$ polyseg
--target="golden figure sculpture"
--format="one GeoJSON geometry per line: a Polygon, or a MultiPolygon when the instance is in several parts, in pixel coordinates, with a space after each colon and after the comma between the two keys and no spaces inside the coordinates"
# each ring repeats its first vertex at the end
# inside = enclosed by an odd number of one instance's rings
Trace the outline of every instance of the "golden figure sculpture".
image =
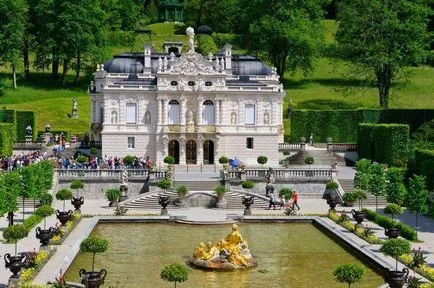
{"type": "MultiPolygon", "coordinates": [[[[233,224],[231,233],[230,233],[224,238],[219,241],[215,244],[209,242],[205,245],[202,241],[197,248],[194,250],[193,259],[206,261],[209,260],[213,262],[214,264],[218,262],[224,263],[228,262],[233,265],[237,267],[242,266],[246,267],[250,267],[253,265],[249,265],[249,260],[252,258],[248,249],[247,242],[243,238],[236,224],[233,224]]],[[[255,265],[257,263],[254,261],[255,265]]]]}

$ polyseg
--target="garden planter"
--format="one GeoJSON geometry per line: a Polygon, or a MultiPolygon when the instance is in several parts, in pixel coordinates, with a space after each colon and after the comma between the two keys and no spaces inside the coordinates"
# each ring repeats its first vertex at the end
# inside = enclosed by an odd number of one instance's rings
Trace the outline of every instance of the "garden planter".
{"type": "Polygon", "coordinates": [[[84,203],[84,197],[82,196],[80,197],[73,197],[72,201],[71,199],[71,204],[73,205],[76,210],[80,210],[81,207],[84,203]]]}
{"type": "Polygon", "coordinates": [[[329,204],[330,210],[335,210],[335,208],[339,202],[337,199],[328,199],[327,202],[328,206],[329,204]]]}
{"type": "Polygon", "coordinates": [[[62,211],[56,210],[56,214],[57,218],[61,223],[63,225],[65,225],[72,217],[73,212],[72,210],[66,211],[62,211]]]}
{"type": "Polygon", "coordinates": [[[36,238],[40,240],[41,245],[47,245],[52,237],[53,237],[56,231],[57,231],[56,228],[51,227],[48,229],[42,229],[39,227],[37,227],[36,230],[36,238]]]}
{"type": "Polygon", "coordinates": [[[163,206],[162,207],[160,215],[163,216],[169,215],[168,214],[167,206],[170,204],[170,196],[161,195],[157,198],[159,198],[159,205],[163,206]]]}
{"type": "Polygon", "coordinates": [[[226,208],[227,206],[227,200],[223,197],[218,197],[218,202],[217,200],[216,207],[219,208],[226,208]]]}
{"type": "Polygon", "coordinates": [[[358,225],[362,223],[365,218],[365,213],[362,211],[357,211],[354,209],[352,210],[351,211],[351,212],[355,221],[356,221],[358,225]]]}
{"type": "Polygon", "coordinates": [[[389,237],[390,238],[398,238],[400,236],[401,232],[399,228],[397,227],[394,227],[390,228],[385,228],[385,235],[389,237]]]}
{"type": "Polygon", "coordinates": [[[19,278],[18,273],[22,270],[20,269],[25,268],[25,264],[26,256],[24,255],[12,256],[8,253],[4,255],[5,265],[5,267],[9,269],[13,274],[12,278],[19,278]]]}
{"type": "Polygon", "coordinates": [[[409,270],[406,268],[405,268],[401,271],[389,271],[387,277],[386,276],[386,281],[389,285],[390,288],[402,288],[407,281],[408,273],[409,275],[409,270]]]}
{"type": "Polygon", "coordinates": [[[79,274],[81,278],[81,283],[86,286],[84,287],[91,288],[97,288],[104,284],[104,280],[106,276],[107,272],[105,269],[100,270],[102,271],[96,272],[88,272],[84,269],[79,270],[79,274]]]}
{"type": "Polygon", "coordinates": [[[109,207],[114,207],[118,205],[119,203],[119,201],[115,200],[114,201],[110,201],[109,203],[109,207]]]}
{"type": "Polygon", "coordinates": [[[254,197],[252,196],[243,196],[242,199],[242,203],[245,207],[244,211],[244,215],[247,216],[251,215],[251,211],[250,206],[254,204],[254,197]]]}

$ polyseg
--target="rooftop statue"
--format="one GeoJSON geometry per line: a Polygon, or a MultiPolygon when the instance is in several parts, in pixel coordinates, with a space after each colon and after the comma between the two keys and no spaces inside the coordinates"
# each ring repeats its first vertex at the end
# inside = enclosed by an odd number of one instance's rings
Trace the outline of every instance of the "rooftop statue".
{"type": "Polygon", "coordinates": [[[215,244],[209,242],[205,245],[202,241],[194,251],[193,256],[190,260],[191,264],[199,268],[206,269],[224,270],[243,269],[257,266],[256,265],[256,261],[250,253],[247,243],[240,233],[236,224],[233,224],[231,233],[230,233],[224,238],[219,241],[215,244]]]}

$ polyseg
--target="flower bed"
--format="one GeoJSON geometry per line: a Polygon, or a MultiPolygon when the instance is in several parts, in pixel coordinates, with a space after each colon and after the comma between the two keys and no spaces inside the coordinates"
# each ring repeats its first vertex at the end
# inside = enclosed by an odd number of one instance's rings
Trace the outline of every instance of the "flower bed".
{"type": "MultiPolygon", "coordinates": [[[[431,281],[434,281],[434,268],[432,268],[428,266],[425,264],[421,264],[420,267],[415,267],[414,270],[418,273],[426,278],[431,281]]],[[[402,256],[397,259],[402,263],[407,266],[411,266],[411,265],[413,261],[413,255],[411,254],[407,254],[402,256]]]]}
{"type": "Polygon", "coordinates": [[[342,214],[340,217],[336,212],[332,211],[328,213],[328,218],[349,231],[353,233],[360,238],[371,244],[381,244],[383,241],[377,238],[371,230],[370,228],[362,227],[356,227],[354,223],[353,223],[348,219],[350,219],[346,214],[342,214]]]}
{"type": "Polygon", "coordinates": [[[78,224],[82,218],[82,215],[78,213],[74,213],[71,220],[67,222],[65,226],[63,226],[57,227],[58,230],[49,243],[51,245],[61,245],[66,238],[78,224]]]}
{"type": "Polygon", "coordinates": [[[389,217],[382,215],[379,214],[374,211],[367,209],[362,209],[363,212],[365,212],[366,218],[384,228],[389,228],[396,227],[400,228],[401,232],[401,236],[406,239],[411,241],[415,241],[417,240],[416,231],[411,227],[401,222],[396,222],[396,223],[389,217]]]}
{"type": "Polygon", "coordinates": [[[21,270],[19,276],[18,287],[24,288],[31,287],[35,287],[31,285],[33,280],[34,279],[51,257],[56,252],[56,248],[51,247],[47,250],[41,250],[37,252],[33,251],[24,253],[27,255],[26,263],[27,261],[27,268],[21,270]]]}

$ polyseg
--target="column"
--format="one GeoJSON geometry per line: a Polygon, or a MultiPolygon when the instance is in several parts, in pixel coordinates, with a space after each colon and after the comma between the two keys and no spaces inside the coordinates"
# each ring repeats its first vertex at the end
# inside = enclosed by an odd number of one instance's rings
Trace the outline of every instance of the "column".
{"type": "Polygon", "coordinates": [[[216,99],[215,102],[215,125],[219,125],[220,123],[220,99],[216,99]]]}
{"type": "Polygon", "coordinates": [[[203,164],[203,143],[204,139],[203,139],[202,135],[198,135],[197,140],[197,163],[198,165],[203,164]]]}
{"type": "Polygon", "coordinates": [[[157,109],[158,113],[157,120],[157,125],[161,125],[162,121],[162,105],[161,100],[162,102],[161,98],[157,97],[157,109]]]}
{"type": "Polygon", "coordinates": [[[179,164],[182,165],[186,165],[186,139],[184,135],[182,135],[179,137],[180,155],[179,164]]]}
{"type": "Polygon", "coordinates": [[[276,114],[275,107],[276,106],[274,100],[272,100],[271,103],[271,111],[269,116],[270,118],[270,125],[274,125],[275,123],[276,114]]]}
{"type": "Polygon", "coordinates": [[[163,107],[162,111],[163,115],[162,116],[162,123],[163,125],[167,125],[168,109],[167,102],[167,98],[163,98],[162,101],[163,101],[162,104],[162,109],[163,107]]]}
{"type": "Polygon", "coordinates": [[[183,127],[184,126],[186,125],[186,101],[187,101],[186,97],[182,96],[181,95],[180,101],[181,99],[180,108],[181,117],[180,122],[183,127]]]}
{"type": "Polygon", "coordinates": [[[196,125],[201,125],[202,123],[202,112],[203,100],[204,102],[203,98],[199,97],[198,99],[197,97],[198,103],[197,110],[196,114],[197,112],[197,121],[196,125]]]}

